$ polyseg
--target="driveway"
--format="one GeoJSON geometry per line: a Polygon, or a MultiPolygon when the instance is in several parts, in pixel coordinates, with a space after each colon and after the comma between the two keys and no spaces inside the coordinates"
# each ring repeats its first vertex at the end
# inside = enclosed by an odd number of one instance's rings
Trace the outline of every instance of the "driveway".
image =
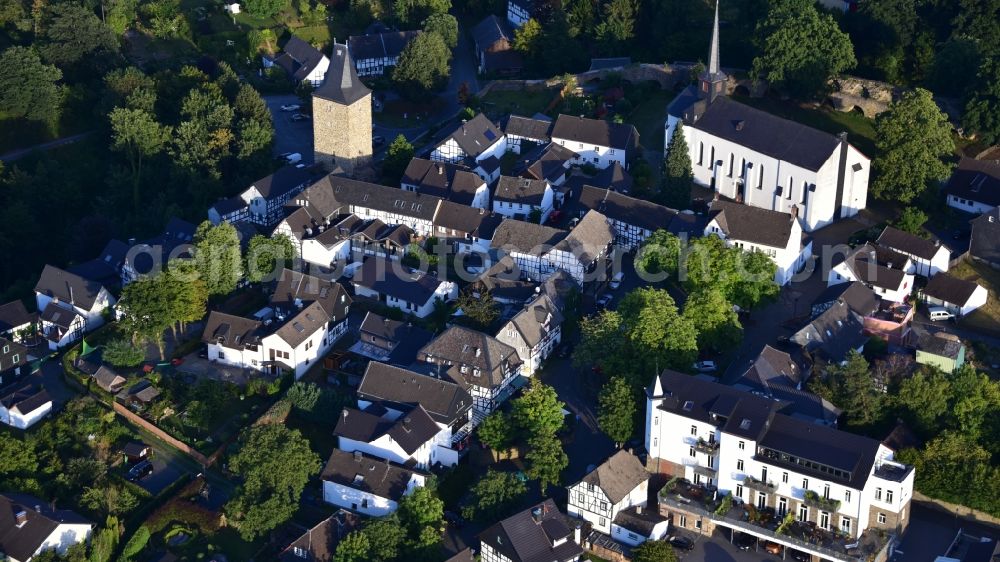
{"type": "Polygon", "coordinates": [[[196,351],[184,357],[184,362],[176,367],[178,373],[192,375],[198,378],[208,378],[244,386],[253,374],[250,370],[210,361],[199,357],[196,351]]]}
{"type": "Polygon", "coordinates": [[[272,121],[274,129],[274,144],[273,151],[275,155],[286,153],[300,153],[304,163],[313,163],[313,137],[312,122],[309,120],[294,122],[290,119],[294,112],[281,111],[280,106],[288,104],[301,104],[298,96],[286,94],[278,95],[264,96],[264,100],[272,114],[272,121]]]}
{"type": "Polygon", "coordinates": [[[61,362],[61,357],[57,356],[43,362],[40,369],[36,372],[29,375],[23,379],[24,383],[40,384],[48,393],[52,399],[53,403],[53,409],[59,411],[70,400],[76,397],[77,393],[67,385],[63,377],[63,370],[61,362]]]}
{"type": "Polygon", "coordinates": [[[187,472],[196,473],[200,471],[200,467],[195,461],[146,432],[136,428],[137,433],[142,441],[152,448],[151,462],[153,466],[153,473],[147,477],[136,483],[155,496],[187,472]]]}

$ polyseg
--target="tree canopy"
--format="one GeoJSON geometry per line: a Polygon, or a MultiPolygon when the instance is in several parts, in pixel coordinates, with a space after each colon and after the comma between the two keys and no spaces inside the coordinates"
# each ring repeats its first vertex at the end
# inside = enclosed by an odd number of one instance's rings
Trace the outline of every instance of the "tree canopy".
{"type": "Polygon", "coordinates": [[[973,91],[966,105],[963,123],[966,128],[977,133],[978,138],[985,144],[992,145],[1000,143],[1000,57],[985,59],[979,69],[977,85],[973,91]]]}
{"type": "Polygon", "coordinates": [[[631,388],[622,376],[614,376],[605,383],[598,397],[599,408],[598,417],[598,424],[602,431],[618,444],[624,443],[631,437],[635,427],[636,406],[637,402],[631,388]]]}
{"type": "Polygon", "coordinates": [[[195,256],[198,272],[210,295],[226,295],[235,290],[239,281],[243,276],[243,267],[240,250],[239,234],[231,224],[225,222],[215,226],[205,221],[197,227],[194,239],[195,256]]]}
{"type": "Polygon", "coordinates": [[[688,146],[685,139],[682,122],[678,121],[670,138],[667,149],[668,153],[664,163],[664,171],[660,195],[665,205],[677,209],[687,209],[690,204],[693,181],[693,174],[688,146]]]}
{"type": "Polygon", "coordinates": [[[290,267],[296,255],[295,247],[292,241],[287,235],[277,233],[270,238],[260,235],[253,236],[248,243],[244,265],[247,279],[253,283],[276,280],[284,268],[290,267]]]}
{"type": "Polygon", "coordinates": [[[22,118],[54,125],[58,120],[60,108],[60,93],[56,83],[63,77],[61,71],[54,66],[43,64],[37,53],[30,48],[16,46],[7,48],[0,55],[0,113],[8,118],[22,118]]]}
{"type": "Polygon", "coordinates": [[[516,474],[488,469],[487,473],[478,480],[471,490],[472,500],[463,510],[463,516],[469,519],[489,523],[497,521],[509,515],[512,510],[527,492],[526,484],[516,474]]]}
{"type": "Polygon", "coordinates": [[[442,36],[436,33],[422,33],[410,41],[401,53],[397,65],[392,73],[392,80],[402,93],[413,99],[417,99],[442,88],[446,85],[450,72],[451,53],[442,36]]]}
{"type": "Polygon", "coordinates": [[[445,12],[432,14],[423,22],[423,31],[426,33],[437,33],[443,38],[446,46],[450,49],[454,49],[458,41],[458,23],[455,17],[445,12]]]}

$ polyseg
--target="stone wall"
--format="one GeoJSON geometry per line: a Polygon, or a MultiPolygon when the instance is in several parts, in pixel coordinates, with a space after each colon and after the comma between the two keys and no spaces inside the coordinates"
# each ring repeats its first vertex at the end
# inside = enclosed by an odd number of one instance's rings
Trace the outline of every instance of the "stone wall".
{"type": "Polygon", "coordinates": [[[866,117],[873,118],[880,113],[887,110],[895,95],[895,88],[890,84],[873,80],[869,80],[848,76],[832,79],[830,83],[834,90],[828,97],[828,101],[839,111],[846,112],[853,111],[856,107],[860,109],[866,117]]]}
{"type": "Polygon", "coordinates": [[[212,455],[216,458],[211,461],[202,454],[187,444],[180,441],[145,419],[131,411],[117,401],[113,401],[112,405],[116,413],[124,417],[131,423],[140,427],[171,446],[188,455],[204,466],[209,466],[219,457],[212,455]]]}
{"type": "Polygon", "coordinates": [[[353,175],[356,170],[369,166],[372,158],[372,106],[371,93],[350,105],[345,105],[314,96],[313,101],[313,127],[315,163],[323,165],[329,169],[339,166],[349,175],[353,175]]]}

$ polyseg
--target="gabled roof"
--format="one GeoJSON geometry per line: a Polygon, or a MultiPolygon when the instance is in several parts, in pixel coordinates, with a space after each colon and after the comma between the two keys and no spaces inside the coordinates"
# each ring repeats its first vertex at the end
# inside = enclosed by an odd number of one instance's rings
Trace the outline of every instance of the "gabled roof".
{"type": "Polygon", "coordinates": [[[423,445],[434,438],[441,430],[432,418],[419,403],[395,420],[390,420],[375,414],[349,407],[343,409],[340,415],[333,435],[365,443],[371,443],[386,435],[403,449],[406,454],[411,455],[423,445]]]}
{"type": "Polygon", "coordinates": [[[47,404],[51,403],[52,399],[45,389],[39,386],[29,384],[18,389],[3,397],[0,401],[5,409],[12,411],[16,411],[23,415],[29,414],[33,412],[47,404]]]}
{"type": "Polygon", "coordinates": [[[21,300],[15,300],[0,306],[0,333],[37,321],[37,313],[29,313],[21,300]]]}
{"type": "Polygon", "coordinates": [[[431,300],[443,281],[437,277],[415,270],[410,269],[398,263],[378,257],[369,257],[355,273],[352,281],[355,286],[360,286],[384,295],[391,296],[400,300],[418,305],[423,305],[431,300]]]}
{"type": "Polygon", "coordinates": [[[280,555],[280,562],[303,562],[303,557],[298,555],[297,551],[304,551],[306,555],[305,561],[320,562],[332,559],[340,542],[351,532],[361,527],[361,517],[344,509],[340,509],[334,514],[320,522],[290,544],[280,555]]]}
{"type": "Polygon", "coordinates": [[[216,311],[211,311],[203,329],[202,341],[206,343],[218,343],[226,347],[232,348],[248,344],[256,344],[260,342],[263,324],[259,321],[216,311]]]}
{"type": "Polygon", "coordinates": [[[169,259],[191,257],[190,249],[196,229],[195,225],[172,216],[161,234],[138,243],[130,248],[126,246],[126,253],[132,254],[126,259],[123,255],[123,261],[127,262],[137,274],[145,274],[153,271],[155,266],[165,266],[169,259]],[[175,253],[175,250],[186,245],[188,249],[175,253]]]}
{"type": "Polygon", "coordinates": [[[546,191],[551,190],[546,180],[501,176],[498,183],[493,196],[494,201],[506,201],[526,205],[537,206],[542,205],[546,191]]]}
{"type": "Polygon", "coordinates": [[[312,173],[306,168],[298,168],[294,166],[283,166],[272,174],[253,182],[252,186],[258,191],[263,198],[267,200],[276,199],[310,182],[313,177],[312,173]]]}
{"type": "Polygon", "coordinates": [[[420,350],[420,356],[429,362],[443,361],[458,366],[467,366],[466,372],[461,374],[461,369],[454,369],[450,373],[453,377],[457,376],[469,384],[481,387],[494,387],[503,382],[504,365],[516,366],[522,363],[515,349],[491,336],[463,326],[452,326],[420,350]]]}
{"type": "Polygon", "coordinates": [[[584,209],[597,211],[610,219],[647,230],[654,231],[660,229],[667,229],[673,218],[677,215],[677,211],[645,200],[635,198],[613,191],[585,185],[582,189],[579,200],[580,204],[584,209]]]}
{"type": "Polygon", "coordinates": [[[471,29],[470,33],[475,43],[480,50],[486,50],[498,41],[505,40],[509,42],[513,42],[514,34],[510,26],[507,21],[491,14],[482,20],[471,29]]]}
{"type": "MultiPolygon", "coordinates": [[[[533,347],[542,341],[552,330],[561,325],[564,319],[559,309],[546,294],[539,294],[537,298],[529,303],[509,321],[508,325],[517,331],[523,340],[529,347],[533,347]]],[[[498,333],[499,337],[506,326],[498,333]]]]}
{"type": "Polygon", "coordinates": [[[39,317],[41,321],[65,329],[69,329],[77,318],[85,322],[84,317],[74,309],[64,307],[54,302],[50,302],[41,313],[39,317]]]}
{"type": "Polygon", "coordinates": [[[737,203],[718,200],[710,203],[709,220],[715,220],[728,238],[776,248],[784,248],[788,245],[792,232],[792,227],[795,220],[790,214],[737,203]]]}
{"type": "Polygon", "coordinates": [[[922,331],[918,333],[917,346],[918,350],[935,355],[952,359],[957,359],[962,349],[963,345],[960,339],[952,334],[944,333],[931,333],[922,331]]]}
{"type": "Polygon", "coordinates": [[[945,193],[987,205],[993,206],[1000,205],[1000,162],[993,160],[979,160],[963,157],[954,171],[944,188],[945,193]]]}
{"type": "Polygon", "coordinates": [[[519,164],[515,169],[523,177],[556,182],[567,173],[572,161],[579,156],[575,152],[556,143],[550,143],[545,146],[540,146],[526,155],[522,152],[522,159],[523,165],[519,164]]]}
{"type": "Polygon", "coordinates": [[[971,221],[972,229],[969,254],[973,257],[984,261],[990,264],[1000,264],[1000,208],[995,207],[971,221]]]}
{"type": "Polygon", "coordinates": [[[96,282],[87,280],[80,276],[50,265],[46,265],[34,289],[36,293],[40,293],[74,305],[84,310],[91,310],[95,304],[98,296],[103,288],[101,284],[96,282]]]}
{"type": "Polygon", "coordinates": [[[650,509],[640,506],[631,506],[618,512],[613,521],[615,525],[636,533],[644,537],[649,538],[654,531],[656,526],[667,521],[666,517],[660,515],[655,508],[650,509]]]}
{"type": "Polygon", "coordinates": [[[47,502],[29,494],[3,493],[0,497],[0,551],[17,560],[27,560],[32,557],[50,535],[62,524],[79,524],[93,526],[93,524],[72,511],[52,509],[47,502]],[[16,514],[23,511],[27,521],[19,528],[16,523],[16,514]]]}
{"type": "Polygon", "coordinates": [[[276,335],[294,349],[326,326],[332,319],[319,301],[314,301],[285,322],[275,331],[276,335]]]}
{"type": "Polygon", "coordinates": [[[941,249],[948,251],[948,249],[939,243],[887,226],[883,231],[877,240],[877,244],[909,255],[913,255],[924,260],[930,260],[934,258],[941,249]]]}
{"type": "Polygon", "coordinates": [[[450,425],[465,415],[472,406],[472,398],[467,391],[457,384],[375,361],[371,361],[357,390],[359,399],[412,408],[419,405],[438,423],[450,425]]]}
{"type": "Polygon", "coordinates": [[[104,390],[112,393],[116,393],[120,391],[127,382],[127,379],[117,373],[111,368],[105,365],[101,365],[93,375],[95,383],[104,390]]]}
{"type": "Polygon", "coordinates": [[[27,364],[28,362],[28,351],[26,347],[18,343],[13,342],[0,336],[0,372],[5,372],[27,364]]]}
{"type": "Polygon", "coordinates": [[[541,255],[564,239],[569,233],[559,229],[512,219],[504,219],[497,228],[491,241],[491,248],[511,250],[526,254],[541,255]]]}
{"type": "Polygon", "coordinates": [[[470,120],[460,123],[439,142],[438,147],[450,140],[454,140],[461,149],[468,157],[475,159],[485,151],[502,139],[503,134],[484,114],[480,113],[470,120]]]}
{"type": "Polygon", "coordinates": [[[855,249],[845,257],[845,262],[858,280],[888,290],[899,290],[906,276],[904,269],[910,259],[906,256],[883,246],[874,246],[870,244],[863,244],[855,249]]]}
{"type": "Polygon", "coordinates": [[[598,211],[590,210],[577,224],[563,240],[556,244],[555,248],[570,253],[582,262],[589,263],[598,257],[612,243],[614,236],[605,216],[598,211]]]}
{"type": "Polygon", "coordinates": [[[456,203],[467,206],[472,204],[479,189],[485,188],[486,182],[477,175],[461,164],[457,164],[433,161],[421,158],[412,158],[404,172],[401,183],[416,186],[418,193],[438,197],[456,203]]]}
{"type": "Polygon", "coordinates": [[[324,57],[323,53],[310,44],[294,35],[293,34],[283,48],[283,54],[275,58],[274,62],[280,66],[297,81],[302,81],[312,72],[324,57]]]}
{"type": "Polygon", "coordinates": [[[392,213],[430,222],[434,216],[441,198],[407,191],[398,188],[369,183],[340,176],[328,176],[324,178],[329,184],[335,204],[334,208],[340,208],[341,212],[347,212],[348,205],[353,205],[392,213]]]}
{"type": "MultiPolygon", "coordinates": [[[[551,133],[552,139],[562,139],[587,145],[601,146],[625,150],[637,141],[638,133],[632,124],[617,124],[602,120],[560,114],[556,120],[551,133]]],[[[567,145],[571,149],[576,149],[574,145],[567,145]]]]}
{"type": "Polygon", "coordinates": [[[476,278],[475,283],[481,283],[484,289],[490,291],[494,298],[512,300],[526,300],[534,294],[537,284],[520,278],[520,271],[516,262],[509,256],[503,256],[476,278]]]}
{"type": "Polygon", "coordinates": [[[296,301],[306,304],[318,302],[326,312],[332,322],[339,322],[347,317],[349,307],[353,301],[344,288],[339,283],[303,273],[287,269],[283,269],[270,301],[272,305],[289,309],[296,307],[296,301]]]}
{"type": "Polygon", "coordinates": [[[492,238],[495,231],[503,219],[503,216],[489,211],[447,201],[443,201],[440,205],[433,221],[434,226],[456,231],[456,236],[463,236],[467,234],[478,238],[488,240],[492,238]]]}
{"type": "Polygon", "coordinates": [[[945,273],[938,273],[931,278],[922,292],[927,296],[935,298],[951,304],[962,306],[966,304],[973,294],[980,286],[976,282],[960,279],[945,273]]]}
{"type": "Polygon", "coordinates": [[[766,344],[758,357],[743,376],[749,382],[768,389],[771,385],[778,385],[790,387],[796,387],[805,381],[805,375],[801,366],[788,353],[780,351],[766,344]]]}
{"type": "Polygon", "coordinates": [[[611,504],[616,504],[626,497],[637,487],[649,480],[649,473],[637,457],[625,450],[619,450],[596,468],[582,478],[581,482],[593,485],[600,488],[608,498],[611,504]]]}
{"type": "Polygon", "coordinates": [[[346,105],[351,105],[365,98],[371,94],[371,90],[361,82],[356,73],[356,69],[346,45],[334,43],[329,66],[323,83],[313,92],[313,96],[346,105]]]}
{"type": "Polygon", "coordinates": [[[611,163],[608,167],[601,170],[593,177],[588,181],[588,185],[600,188],[610,189],[617,192],[624,193],[628,193],[631,189],[633,185],[633,178],[620,164],[617,160],[611,163]]]}
{"type": "Polygon", "coordinates": [[[397,321],[379,315],[369,311],[364,318],[359,330],[362,340],[367,334],[389,342],[391,348],[387,360],[393,364],[400,365],[408,365],[415,362],[418,350],[434,338],[432,333],[409,322],[397,321]]]}
{"type": "Polygon", "coordinates": [[[412,470],[396,464],[366,456],[359,452],[350,453],[334,449],[321,474],[321,479],[359,490],[371,493],[377,496],[393,500],[399,500],[407,490],[407,486],[414,475],[428,476],[420,471],[412,470]]]}
{"type": "Polygon", "coordinates": [[[819,354],[829,361],[838,363],[846,358],[849,352],[859,348],[867,342],[868,338],[863,332],[863,320],[842,301],[838,301],[833,305],[792,336],[791,340],[807,351],[819,354]]]}
{"type": "Polygon", "coordinates": [[[478,535],[482,545],[486,544],[512,562],[552,562],[576,559],[584,553],[581,547],[572,540],[573,529],[551,499],[547,499],[535,506],[513,515],[495,524],[478,535]],[[563,539],[568,539],[554,547],[553,545],[563,539]]]}
{"type": "Polygon", "coordinates": [[[505,134],[522,137],[529,139],[533,139],[539,142],[550,142],[551,136],[552,122],[512,114],[503,119],[502,124],[502,128],[505,134]]]}
{"type": "Polygon", "coordinates": [[[700,118],[693,122],[685,122],[686,125],[752,150],[812,171],[817,171],[830,159],[840,142],[836,136],[766,112],[721,96],[707,106],[700,118]]]}
{"type": "Polygon", "coordinates": [[[833,285],[824,290],[813,302],[813,306],[829,304],[838,301],[843,301],[855,313],[863,317],[872,315],[878,308],[879,299],[871,289],[859,281],[853,281],[849,283],[841,283],[833,285]]]}
{"type": "Polygon", "coordinates": [[[421,33],[418,29],[413,31],[390,31],[360,36],[349,36],[348,45],[351,56],[354,61],[359,61],[367,59],[398,58],[409,41],[421,33]]]}

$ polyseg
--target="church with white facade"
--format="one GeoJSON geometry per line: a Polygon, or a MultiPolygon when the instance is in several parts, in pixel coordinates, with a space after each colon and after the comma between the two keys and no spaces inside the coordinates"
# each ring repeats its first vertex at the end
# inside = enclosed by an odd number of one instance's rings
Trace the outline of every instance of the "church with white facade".
{"type": "Polygon", "coordinates": [[[853,216],[866,206],[870,168],[870,159],[848,142],[845,133],[833,135],[770,114],[726,97],[727,76],[719,67],[719,22],[717,5],[708,68],[699,78],[698,84],[690,86],[675,98],[668,107],[664,155],[677,124],[681,122],[690,155],[695,183],[711,189],[721,196],[752,206],[790,214],[800,219],[803,230],[810,232],[828,225],[839,219],[853,216]]]}

